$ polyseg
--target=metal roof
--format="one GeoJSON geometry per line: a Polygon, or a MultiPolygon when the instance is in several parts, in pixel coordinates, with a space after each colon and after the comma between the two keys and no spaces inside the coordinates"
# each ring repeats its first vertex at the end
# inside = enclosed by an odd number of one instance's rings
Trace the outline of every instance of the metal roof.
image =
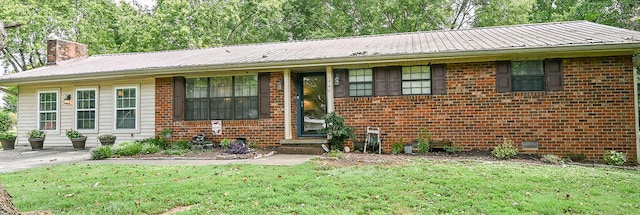
{"type": "Polygon", "coordinates": [[[43,67],[10,75],[0,76],[0,84],[9,84],[17,82],[29,82],[35,80],[61,80],[78,76],[91,77],[103,77],[117,75],[121,76],[146,74],[153,75],[155,71],[163,71],[165,75],[172,71],[195,69],[254,68],[272,66],[271,68],[283,68],[308,65],[338,65],[342,63],[362,61],[369,59],[399,59],[404,57],[473,56],[480,56],[487,53],[498,53],[510,50],[536,49],[542,52],[548,49],[561,47],[572,48],[599,47],[603,50],[613,46],[637,50],[640,49],[640,32],[603,25],[585,21],[562,22],[492,27],[469,29],[389,34],[319,40],[240,45],[188,50],[100,55],[92,56],[87,58],[60,62],[56,65],[43,67]]]}

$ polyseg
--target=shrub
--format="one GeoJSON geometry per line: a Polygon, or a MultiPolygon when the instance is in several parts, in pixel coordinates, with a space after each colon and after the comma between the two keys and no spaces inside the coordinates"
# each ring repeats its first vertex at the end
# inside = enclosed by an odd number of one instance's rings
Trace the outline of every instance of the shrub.
{"type": "Polygon", "coordinates": [[[152,137],[140,140],[136,140],[135,142],[140,143],[142,144],[147,143],[158,146],[159,147],[162,149],[166,149],[168,145],[168,143],[164,137],[156,136],[157,137],[152,137]]]}
{"type": "Polygon", "coordinates": [[[156,145],[149,143],[143,143],[145,144],[141,144],[141,147],[140,154],[153,154],[158,152],[162,149],[157,145],[156,145]]]}
{"type": "Polygon", "coordinates": [[[585,160],[586,160],[586,155],[583,153],[570,153],[565,156],[571,161],[574,162],[581,162],[585,160]]]}
{"type": "Polygon", "coordinates": [[[15,133],[11,132],[0,132],[0,140],[9,140],[14,139],[18,136],[15,133]]]}
{"type": "Polygon", "coordinates": [[[26,132],[26,136],[29,138],[44,138],[46,135],[45,131],[43,130],[34,129],[26,132]]]}
{"type": "Polygon", "coordinates": [[[627,160],[626,154],[625,154],[622,152],[610,151],[604,155],[603,158],[605,162],[609,165],[613,165],[618,166],[624,164],[627,160]]]}
{"type": "Polygon", "coordinates": [[[0,111],[0,132],[5,132],[11,129],[13,122],[11,121],[13,121],[9,112],[5,111],[0,111]]]}
{"type": "Polygon", "coordinates": [[[431,139],[431,135],[428,129],[420,129],[419,132],[418,139],[417,137],[418,147],[418,151],[421,153],[428,153],[430,146],[431,139]]]}
{"type": "Polygon", "coordinates": [[[135,155],[140,153],[142,149],[142,144],[138,142],[126,142],[111,148],[113,149],[113,153],[114,155],[123,156],[130,156],[135,155]]]}
{"type": "Polygon", "coordinates": [[[255,141],[251,141],[249,144],[250,149],[251,148],[255,148],[259,147],[259,141],[257,140],[253,140],[255,141]]]}
{"type": "Polygon", "coordinates": [[[461,146],[453,145],[445,145],[444,148],[444,150],[450,154],[456,154],[459,150],[460,152],[461,146]]]}
{"type": "Polygon", "coordinates": [[[560,164],[564,163],[564,160],[558,156],[554,154],[547,154],[543,156],[541,160],[545,163],[556,164],[560,164]]]}
{"type": "Polygon", "coordinates": [[[91,149],[91,159],[96,160],[104,159],[112,157],[113,153],[111,146],[100,146],[96,148],[95,147],[92,151],[91,149]]]}
{"type": "Polygon", "coordinates": [[[180,141],[176,141],[171,145],[171,149],[184,150],[190,149],[191,145],[192,144],[188,141],[184,140],[178,140],[180,141]]]}
{"type": "Polygon", "coordinates": [[[328,153],[327,154],[328,157],[342,158],[343,156],[343,152],[339,150],[335,149],[333,150],[332,150],[328,153]]]}
{"type": "Polygon", "coordinates": [[[403,146],[401,142],[395,142],[393,143],[392,144],[392,154],[400,154],[403,150],[403,146]]]}
{"type": "Polygon", "coordinates": [[[229,147],[233,142],[232,140],[228,139],[224,138],[226,139],[223,139],[220,143],[220,145],[221,147],[227,149],[225,148],[229,148],[229,147]]]}
{"type": "Polygon", "coordinates": [[[235,141],[234,142],[230,144],[227,150],[225,150],[225,152],[233,154],[246,154],[250,152],[250,150],[247,144],[246,143],[242,143],[235,141]]]}
{"type": "Polygon", "coordinates": [[[325,134],[329,137],[329,144],[331,147],[331,149],[335,149],[342,150],[344,142],[350,139],[356,139],[352,128],[344,124],[344,119],[338,115],[334,112],[331,112],[324,117],[325,122],[326,126],[319,132],[325,134]]]}
{"type": "Polygon", "coordinates": [[[513,141],[506,138],[504,138],[504,141],[502,145],[495,147],[491,153],[496,158],[505,160],[513,157],[518,154],[518,149],[513,146],[513,141]]]}

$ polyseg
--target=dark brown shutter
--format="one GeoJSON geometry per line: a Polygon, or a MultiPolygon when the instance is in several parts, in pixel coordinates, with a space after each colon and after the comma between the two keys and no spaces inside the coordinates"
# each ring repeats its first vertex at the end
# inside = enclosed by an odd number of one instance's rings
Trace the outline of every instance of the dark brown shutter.
{"type": "Polygon", "coordinates": [[[338,70],[334,70],[334,82],[333,80],[334,88],[334,98],[339,98],[346,97],[347,95],[348,83],[347,78],[347,74],[346,70],[342,69],[338,70]]]}
{"type": "Polygon", "coordinates": [[[496,62],[496,83],[497,91],[502,93],[505,92],[510,92],[511,90],[510,63],[509,61],[500,61],[496,62]]]}
{"type": "Polygon", "coordinates": [[[388,73],[388,82],[387,89],[388,95],[402,95],[402,68],[400,67],[389,67],[387,71],[388,73]]]}
{"type": "Polygon", "coordinates": [[[547,91],[559,91],[563,90],[563,83],[562,63],[562,59],[549,59],[545,60],[545,71],[546,87],[547,91]]]}
{"type": "Polygon", "coordinates": [[[185,78],[183,77],[174,77],[173,80],[173,121],[183,121],[184,119],[185,107],[184,109],[185,91],[185,78]]]}
{"type": "Polygon", "coordinates": [[[259,83],[259,118],[263,119],[266,118],[270,118],[270,73],[259,73],[258,79],[259,83]]]}
{"type": "Polygon", "coordinates": [[[389,77],[388,68],[384,67],[376,67],[378,68],[373,68],[374,86],[374,95],[377,96],[384,96],[388,95],[388,81],[389,77]]]}
{"type": "Polygon", "coordinates": [[[432,94],[435,95],[446,95],[446,72],[445,65],[441,64],[439,65],[433,65],[431,66],[432,78],[432,94]]]}

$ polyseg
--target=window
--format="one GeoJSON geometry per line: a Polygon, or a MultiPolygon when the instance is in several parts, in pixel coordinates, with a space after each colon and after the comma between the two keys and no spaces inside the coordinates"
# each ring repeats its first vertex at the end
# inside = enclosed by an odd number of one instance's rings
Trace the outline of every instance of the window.
{"type": "Polygon", "coordinates": [[[353,97],[364,96],[369,96],[373,95],[373,74],[372,69],[352,69],[348,71],[349,92],[349,96],[355,96],[353,97]]]}
{"type": "Polygon", "coordinates": [[[77,130],[95,130],[96,126],[96,89],[77,89],[76,92],[76,127],[77,130]]]}
{"type": "Polygon", "coordinates": [[[428,94],[431,94],[431,72],[429,66],[413,66],[409,67],[402,67],[402,94],[405,95],[428,94]]]}
{"type": "Polygon", "coordinates": [[[137,120],[137,87],[123,87],[121,88],[115,88],[116,93],[115,118],[115,129],[136,129],[137,127],[136,118],[137,120]]]}
{"type": "Polygon", "coordinates": [[[537,61],[511,61],[511,75],[512,91],[545,91],[545,83],[544,79],[545,75],[544,70],[544,64],[542,60],[537,61]]]}
{"type": "Polygon", "coordinates": [[[231,119],[258,119],[258,75],[248,75],[246,76],[234,76],[186,79],[185,85],[186,91],[185,116],[187,120],[231,119]]]}
{"type": "Polygon", "coordinates": [[[38,92],[38,102],[39,106],[38,111],[38,127],[40,130],[51,131],[58,131],[58,125],[58,91],[48,91],[46,92],[38,92]]]}

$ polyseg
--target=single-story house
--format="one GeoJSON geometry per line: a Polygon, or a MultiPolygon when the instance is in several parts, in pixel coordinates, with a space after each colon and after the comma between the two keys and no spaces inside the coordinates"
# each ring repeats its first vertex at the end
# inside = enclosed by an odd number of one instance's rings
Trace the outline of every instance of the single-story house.
{"type": "MultiPolygon", "coordinates": [[[[363,141],[367,126],[381,127],[384,152],[390,152],[392,142],[411,142],[416,140],[420,129],[428,129],[434,140],[447,139],[466,150],[490,150],[508,138],[525,153],[566,155],[582,153],[594,161],[610,150],[622,151],[636,162],[638,155],[638,81],[636,69],[640,63],[632,57],[640,51],[640,32],[583,21],[572,21],[469,29],[389,34],[329,39],[227,46],[201,49],[87,56],[87,46],[72,42],[54,39],[48,42],[47,66],[0,77],[0,86],[19,86],[17,131],[22,134],[31,129],[44,129],[48,134],[45,144],[70,144],[64,133],[65,129],[76,129],[90,137],[88,143],[97,142],[96,135],[109,133],[116,135],[119,143],[158,135],[164,129],[174,129],[172,140],[187,139],[201,132],[214,141],[244,137],[263,146],[279,146],[284,151],[296,151],[295,144],[310,146],[326,142],[326,137],[316,132],[323,127],[322,116],[331,111],[345,118],[346,124],[354,128],[359,141],[363,141]]],[[[17,143],[26,143],[28,139],[20,134],[17,143]]]]}

